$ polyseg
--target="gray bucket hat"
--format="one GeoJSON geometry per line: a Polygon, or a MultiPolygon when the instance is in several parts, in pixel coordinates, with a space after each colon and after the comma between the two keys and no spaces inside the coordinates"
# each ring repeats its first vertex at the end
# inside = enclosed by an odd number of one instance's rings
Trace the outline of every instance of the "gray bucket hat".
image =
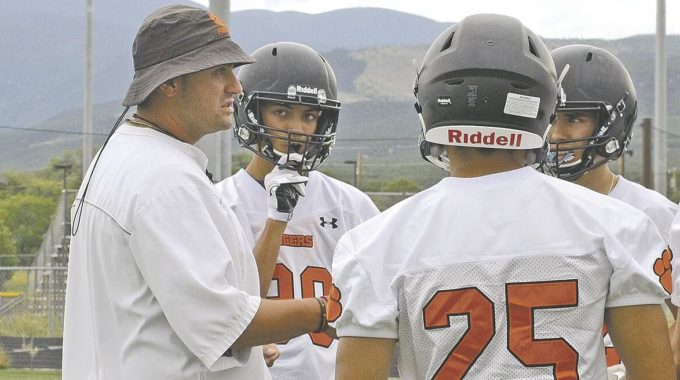
{"type": "Polygon", "coordinates": [[[182,75],[199,71],[224,64],[232,64],[236,66],[256,62],[231,39],[228,28],[220,18],[203,8],[180,5],[172,5],[163,7],[153,12],[145,19],[136,36],[133,45],[134,77],[123,102],[123,106],[137,105],[145,100],[150,93],[164,82],[182,75]]]}

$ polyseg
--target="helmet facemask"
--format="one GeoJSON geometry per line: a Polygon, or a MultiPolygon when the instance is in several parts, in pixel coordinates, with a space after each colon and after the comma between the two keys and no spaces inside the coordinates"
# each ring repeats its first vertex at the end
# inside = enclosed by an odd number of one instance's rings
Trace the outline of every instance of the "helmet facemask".
{"type": "Polygon", "coordinates": [[[562,83],[568,100],[557,108],[559,112],[592,112],[596,117],[595,127],[589,137],[574,140],[550,141],[553,152],[549,155],[546,165],[553,175],[566,180],[575,181],[588,172],[618,158],[630,143],[632,131],[637,115],[637,96],[631,77],[622,62],[608,51],[593,46],[577,44],[560,47],[551,52],[556,68],[571,66],[570,71],[562,83]],[[583,158],[568,159],[572,155],[577,157],[580,153],[583,158]]]}
{"type": "Polygon", "coordinates": [[[547,156],[546,161],[547,169],[555,176],[570,181],[575,181],[587,172],[618,158],[627,147],[631,137],[629,131],[623,131],[623,136],[612,136],[612,127],[619,119],[624,117],[625,103],[626,94],[616,106],[612,106],[604,102],[568,102],[558,108],[558,112],[591,112],[595,117],[595,127],[591,135],[583,138],[554,140],[550,141],[550,151],[547,156]]]}
{"type": "Polygon", "coordinates": [[[241,122],[236,125],[234,132],[240,144],[276,166],[280,158],[285,155],[290,160],[292,155],[301,160],[288,166],[288,168],[304,173],[315,170],[327,160],[334,145],[340,106],[339,102],[327,99],[323,93],[313,96],[257,91],[253,91],[244,99],[238,99],[237,113],[245,112],[245,117],[237,117],[241,122]],[[266,102],[271,103],[308,105],[319,109],[321,113],[318,119],[315,133],[310,133],[297,132],[270,127],[263,124],[260,109],[261,105],[266,102]],[[287,147],[285,152],[276,149],[275,145],[287,147]]]}

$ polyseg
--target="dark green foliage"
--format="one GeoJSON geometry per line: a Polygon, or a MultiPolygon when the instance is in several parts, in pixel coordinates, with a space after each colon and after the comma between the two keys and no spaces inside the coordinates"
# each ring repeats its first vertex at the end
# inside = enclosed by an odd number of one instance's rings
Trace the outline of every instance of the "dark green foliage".
{"type": "MultiPolygon", "coordinates": [[[[43,240],[43,235],[49,225],[51,215],[54,213],[57,200],[30,194],[16,194],[0,201],[0,218],[11,232],[16,246],[16,252],[22,255],[33,254],[37,252],[43,240]]],[[[22,256],[20,263],[22,265],[29,265],[32,260],[31,257],[22,256]]]]}
{"type": "Polygon", "coordinates": [[[4,266],[23,265],[30,265],[42,242],[59,198],[63,193],[64,170],[54,169],[55,164],[67,164],[72,166],[67,172],[67,188],[73,188],[79,185],[81,172],[80,153],[75,152],[63,152],[60,156],[50,159],[50,167],[33,172],[19,172],[15,171],[3,173],[0,180],[0,265],[4,266]]]}

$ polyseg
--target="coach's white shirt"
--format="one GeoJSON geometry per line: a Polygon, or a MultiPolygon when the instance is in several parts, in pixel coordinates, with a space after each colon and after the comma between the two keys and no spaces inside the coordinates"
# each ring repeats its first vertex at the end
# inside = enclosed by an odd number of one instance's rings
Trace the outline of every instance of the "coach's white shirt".
{"type": "MultiPolygon", "coordinates": [[[[292,219],[287,224],[279,254],[277,265],[268,294],[269,298],[297,298],[320,296],[329,292],[331,284],[331,265],[334,250],[339,239],[347,231],[364,221],[378,214],[378,210],[368,196],[352,186],[316,171],[311,171],[305,191],[306,195],[300,198],[295,208],[292,219]]],[[[325,380],[334,378],[337,342],[324,333],[311,333],[292,339],[278,346],[281,354],[270,370],[273,379],[314,379],[325,380]]],[[[261,236],[267,217],[267,195],[265,189],[244,170],[240,171],[217,185],[225,202],[236,214],[246,229],[252,232],[250,239],[256,240],[261,236]]]]}
{"type": "MultiPolygon", "coordinates": [[[[78,233],[72,238],[67,287],[64,334],[63,375],[65,380],[102,379],[120,380],[181,379],[258,379],[269,378],[260,348],[232,351],[231,355],[223,356],[252,320],[260,304],[258,274],[250,245],[234,214],[222,205],[220,195],[204,173],[208,159],[199,149],[153,130],[124,124],[116,132],[102,153],[89,185],[80,219],[77,210],[78,198],[72,209],[73,227],[78,233]]],[[[84,193],[82,185],[78,197],[84,193]]]]}
{"type": "Polygon", "coordinates": [[[479,344],[479,356],[468,350],[460,355],[469,359],[470,368],[466,379],[535,379],[553,377],[553,366],[524,367],[515,355],[527,355],[544,360],[550,355],[584,379],[607,378],[601,332],[605,307],[661,303],[665,295],[653,270],[654,263],[666,246],[651,220],[641,212],[619,201],[571,183],[547,176],[527,168],[474,178],[446,178],[436,185],[398,204],[346,234],[338,244],[333,263],[334,281],[339,290],[342,313],[336,324],[338,336],[400,338],[399,370],[403,379],[431,378],[438,371],[449,369],[447,358],[462,357],[452,352],[470,326],[470,339],[455,349],[479,344]],[[548,347],[538,347],[547,339],[564,349],[564,353],[548,347]]]}

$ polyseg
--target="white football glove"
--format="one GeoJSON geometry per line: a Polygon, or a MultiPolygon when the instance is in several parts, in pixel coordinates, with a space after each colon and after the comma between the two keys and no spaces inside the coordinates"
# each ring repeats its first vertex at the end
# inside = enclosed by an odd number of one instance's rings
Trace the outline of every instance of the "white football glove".
{"type": "MultiPolygon", "coordinates": [[[[300,196],[305,196],[305,186],[308,181],[308,177],[300,175],[296,170],[286,169],[287,157],[283,156],[273,170],[265,176],[264,182],[266,191],[268,195],[268,217],[275,220],[284,221],[288,221],[292,218],[292,214],[300,196]]],[[[290,161],[302,161],[302,156],[297,154],[289,154],[290,161]]]]}

